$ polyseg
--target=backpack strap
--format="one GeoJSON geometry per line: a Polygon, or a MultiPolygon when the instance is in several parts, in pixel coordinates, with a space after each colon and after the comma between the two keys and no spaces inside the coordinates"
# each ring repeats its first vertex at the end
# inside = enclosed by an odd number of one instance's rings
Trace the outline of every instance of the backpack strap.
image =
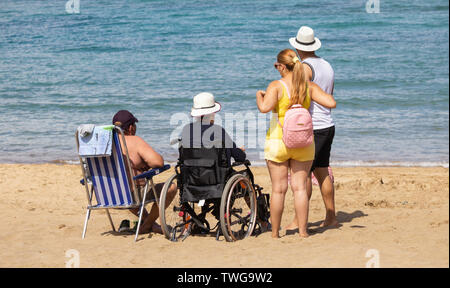
{"type": "MultiPolygon", "coordinates": [[[[284,81],[280,79],[279,82],[283,85],[287,92],[289,100],[291,98],[290,95],[290,93],[287,85],[284,81]]],[[[279,120],[279,116],[277,115],[278,120],[277,120],[279,125],[280,125],[281,128],[283,128],[283,124],[282,126],[279,120]]]]}
{"type": "MultiPolygon", "coordinates": [[[[280,81],[285,88],[287,92],[289,99],[291,98],[289,90],[287,85],[284,81],[280,79],[279,81],[280,81]]],[[[304,107],[300,104],[296,104],[292,105],[289,109],[296,108],[300,108],[304,107]]],[[[279,118],[277,115],[278,119],[278,124],[279,124],[281,128],[283,128],[283,124],[282,126],[279,120],[279,118]]]]}
{"type": "Polygon", "coordinates": [[[278,115],[277,114],[278,120],[277,121],[281,128],[283,128],[283,125],[280,124],[282,123],[280,123],[278,115]]]}
{"type": "MultiPolygon", "coordinates": [[[[289,99],[291,98],[291,96],[287,85],[284,81],[280,79],[279,81],[281,82],[286,89],[289,99]]],[[[290,107],[292,108],[299,108],[304,107],[300,104],[295,104],[290,107]]],[[[308,83],[307,85],[307,90],[308,88],[308,83]]]]}

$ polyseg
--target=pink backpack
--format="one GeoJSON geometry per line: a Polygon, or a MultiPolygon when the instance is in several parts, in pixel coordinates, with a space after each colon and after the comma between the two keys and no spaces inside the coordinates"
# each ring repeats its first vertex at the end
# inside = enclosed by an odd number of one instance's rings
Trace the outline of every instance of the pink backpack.
{"type": "MultiPolygon", "coordinates": [[[[287,148],[301,148],[306,147],[312,144],[314,139],[312,119],[310,114],[308,110],[299,104],[295,104],[285,113],[284,122],[284,126],[279,123],[283,130],[283,134],[282,139],[287,148]]],[[[282,82],[285,87],[287,88],[284,82],[282,82]]]]}

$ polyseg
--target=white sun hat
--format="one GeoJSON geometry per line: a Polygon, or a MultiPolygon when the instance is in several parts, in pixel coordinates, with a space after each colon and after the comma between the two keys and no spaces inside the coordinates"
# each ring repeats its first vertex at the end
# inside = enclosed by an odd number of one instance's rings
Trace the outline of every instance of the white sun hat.
{"type": "Polygon", "coordinates": [[[298,30],[297,37],[289,39],[290,44],[295,48],[301,51],[311,52],[317,50],[321,47],[321,43],[319,39],[318,38],[314,36],[314,32],[313,29],[307,26],[303,26],[298,30]]]}
{"type": "Polygon", "coordinates": [[[191,116],[196,117],[202,116],[210,114],[215,113],[221,110],[221,105],[214,100],[214,95],[208,92],[204,92],[194,96],[193,101],[193,106],[191,112],[191,116]]]}

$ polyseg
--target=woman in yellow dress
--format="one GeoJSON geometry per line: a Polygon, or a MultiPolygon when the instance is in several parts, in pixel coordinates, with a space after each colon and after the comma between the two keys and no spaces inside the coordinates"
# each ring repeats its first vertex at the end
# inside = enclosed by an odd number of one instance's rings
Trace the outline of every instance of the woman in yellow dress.
{"type": "Polygon", "coordinates": [[[260,90],[256,94],[257,105],[260,112],[265,113],[272,112],[272,117],[266,137],[265,148],[265,158],[271,179],[272,185],[272,195],[270,205],[272,229],[272,237],[279,238],[279,233],[284,203],[285,195],[288,189],[288,175],[289,169],[291,174],[291,185],[294,195],[294,205],[298,219],[300,237],[308,237],[307,227],[309,207],[309,200],[306,190],[306,182],[314,157],[315,147],[314,143],[304,148],[288,149],[282,141],[282,127],[286,111],[294,104],[301,104],[304,108],[309,109],[311,99],[325,107],[334,108],[336,103],[332,95],[326,93],[318,86],[311,82],[307,82],[303,65],[293,50],[285,49],[278,54],[277,61],[274,65],[280,74],[282,78],[271,82],[265,91],[260,90]]]}

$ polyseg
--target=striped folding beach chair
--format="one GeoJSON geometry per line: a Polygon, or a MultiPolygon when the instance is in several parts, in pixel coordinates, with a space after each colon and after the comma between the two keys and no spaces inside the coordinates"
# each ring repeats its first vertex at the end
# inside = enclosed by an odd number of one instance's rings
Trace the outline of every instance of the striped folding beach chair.
{"type": "MultiPolygon", "coordinates": [[[[151,202],[156,202],[159,206],[159,200],[152,177],[170,168],[170,165],[165,165],[164,167],[153,169],[131,178],[130,175],[133,175],[123,132],[120,127],[113,126],[111,156],[79,157],[83,175],[83,179],[79,182],[85,186],[88,202],[85,222],[83,230],[82,237],[84,239],[86,233],[87,225],[92,210],[105,209],[113,231],[116,231],[110,214],[108,209],[140,209],[138,224],[136,230],[135,241],[137,240],[138,234],[142,219],[143,210],[145,205],[151,202]],[[145,179],[145,185],[143,188],[135,183],[139,179],[145,179]],[[150,200],[142,201],[147,198],[147,193],[152,190],[154,198],[150,200]],[[125,151],[123,152],[118,138],[121,137],[125,151]],[[95,196],[96,205],[93,204],[93,196],[95,196]]],[[[79,151],[79,139],[77,130],[76,135],[77,151],[79,151]]]]}

